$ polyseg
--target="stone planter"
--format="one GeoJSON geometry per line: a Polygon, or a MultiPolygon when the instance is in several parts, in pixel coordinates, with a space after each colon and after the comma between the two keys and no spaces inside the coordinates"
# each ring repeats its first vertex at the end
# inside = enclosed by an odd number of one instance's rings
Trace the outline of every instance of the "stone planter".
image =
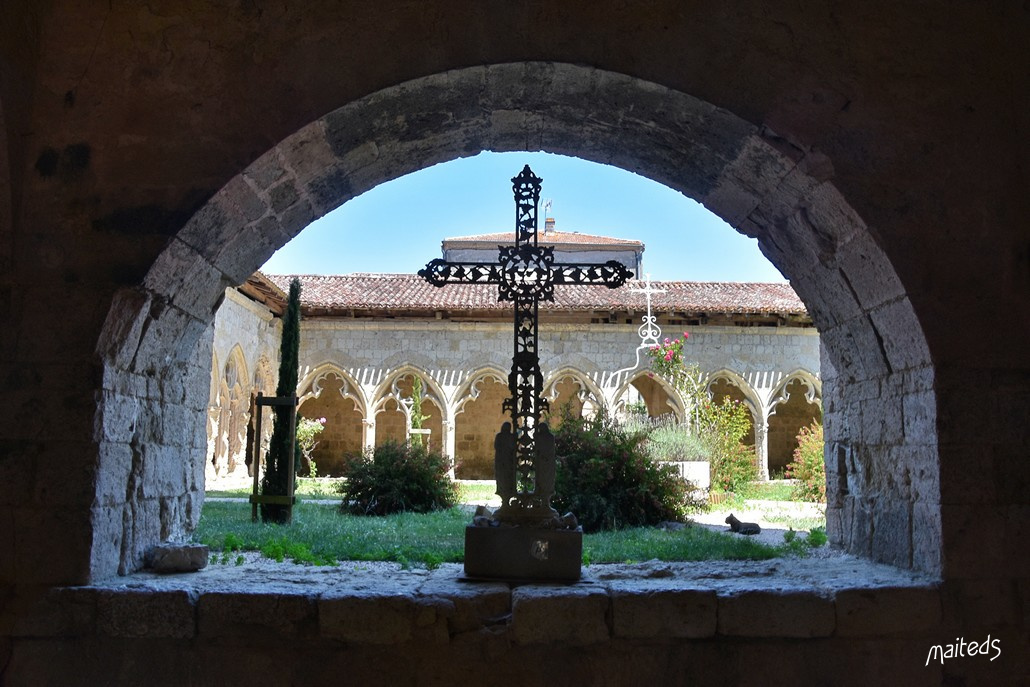
{"type": "Polygon", "coordinates": [[[422,445],[428,447],[429,445],[429,441],[432,430],[427,428],[423,428],[419,429],[409,428],[408,433],[408,443],[412,442],[414,437],[419,437],[416,441],[421,440],[422,445]]]}
{"type": "Polygon", "coordinates": [[[707,492],[711,486],[710,461],[669,461],[669,464],[676,468],[677,472],[680,476],[693,484],[699,489],[707,492]]]}

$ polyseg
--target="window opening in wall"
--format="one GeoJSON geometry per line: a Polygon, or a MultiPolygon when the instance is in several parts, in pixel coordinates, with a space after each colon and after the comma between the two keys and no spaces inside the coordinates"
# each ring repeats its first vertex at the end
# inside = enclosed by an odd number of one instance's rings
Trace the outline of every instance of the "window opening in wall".
{"type": "MultiPolygon", "coordinates": [[[[417,232],[408,232],[412,218],[390,216],[382,206],[422,205],[417,198],[434,192],[447,176],[445,168],[471,164],[463,159],[382,185],[315,223],[282,250],[229,299],[216,321],[216,352],[233,338],[224,332],[247,315],[262,324],[274,342],[275,308],[266,313],[247,294],[284,291],[289,278],[276,272],[305,273],[303,298],[309,318],[303,321],[299,417],[323,423],[310,454],[320,482],[306,484],[302,474],[299,487],[325,500],[335,498],[337,483],[355,457],[391,442],[402,444],[417,435],[427,449],[453,458],[452,474],[463,486],[462,498],[493,505],[493,440],[504,418],[500,407],[507,394],[506,369],[510,363],[508,314],[476,302],[473,316],[462,315],[460,325],[438,316],[466,308],[462,302],[422,303],[418,282],[407,276],[424,262],[427,252],[418,242],[444,243],[444,250],[476,252],[479,242],[495,247],[511,220],[493,212],[511,203],[503,198],[490,202],[478,217],[475,209],[441,218],[436,226],[420,217],[417,232]],[[394,242],[389,261],[374,271],[381,250],[360,249],[369,235],[411,236],[394,242]],[[419,387],[419,428],[412,425],[416,379],[419,387]],[[345,250],[330,263],[317,262],[340,248],[345,250]],[[408,251],[418,257],[414,266],[404,262],[408,251]],[[457,233],[465,237],[448,245],[447,240],[457,233]],[[360,323],[351,317],[359,309],[364,315],[360,323]],[[378,191],[388,200],[373,203],[378,191]]],[[[637,263],[675,283],[703,283],[718,276],[688,261],[699,254],[697,233],[720,236],[712,250],[736,254],[723,276],[724,281],[764,281],[782,285],[782,277],[759,255],[764,268],[738,272],[757,258],[753,242],[737,234],[708,213],[682,209],[695,204],[653,182],[644,181],[648,197],[677,196],[672,200],[603,215],[577,215],[577,205],[603,191],[603,181],[587,180],[585,190],[559,183],[572,170],[582,178],[581,169],[614,179],[620,190],[607,196],[633,195],[624,187],[641,185],[641,178],[595,164],[557,156],[534,154],[558,200],[554,207],[567,211],[559,218],[548,216],[543,238],[567,240],[569,250],[596,253],[626,237],[637,263]],[[659,230],[641,240],[642,227],[659,230]],[[735,247],[721,245],[727,234],[735,247]]],[[[612,293],[601,309],[609,314],[583,322],[574,311],[549,313],[542,344],[545,364],[551,364],[546,392],[552,404],[550,422],[559,425],[563,411],[574,417],[593,417],[602,407],[621,419],[634,406],[666,426],[686,421],[684,402],[674,388],[642,370],[620,390],[604,391],[606,371],[611,370],[635,332],[639,303],[621,304],[622,293],[612,293]],[[591,333],[590,324],[619,329],[615,335],[591,333]],[[555,371],[564,359],[575,364],[555,371]]],[[[739,350],[769,345],[741,332],[710,333],[697,329],[693,334],[709,370],[738,363],[741,380],[749,372],[739,350]]],[[[507,169],[526,154],[483,155],[476,159],[488,169],[470,176],[494,177],[493,168],[507,169]]],[[[818,339],[810,325],[805,335],[811,375],[818,377],[818,339]]],[[[242,327],[237,338],[252,341],[253,355],[276,356],[242,327]]],[[[702,318],[670,317],[661,312],[665,325],[701,327],[702,318]]],[[[713,401],[741,392],[717,379],[712,386],[713,401]]],[[[219,413],[224,394],[213,396],[211,416],[219,413]]],[[[755,429],[749,431],[747,444],[755,446],[755,429]]],[[[216,474],[212,482],[221,488],[226,482],[216,474]]]]}

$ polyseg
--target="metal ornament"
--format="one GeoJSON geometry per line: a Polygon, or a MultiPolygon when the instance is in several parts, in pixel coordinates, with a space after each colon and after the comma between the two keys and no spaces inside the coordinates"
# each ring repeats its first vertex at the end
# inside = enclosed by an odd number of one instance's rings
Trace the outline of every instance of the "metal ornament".
{"type": "Polygon", "coordinates": [[[538,342],[539,302],[554,300],[554,285],[574,284],[619,287],[634,275],[621,263],[613,260],[605,263],[555,264],[553,247],[539,246],[537,210],[542,182],[527,165],[512,181],[516,213],[515,246],[500,246],[497,263],[458,263],[436,258],[417,274],[433,285],[441,288],[448,284],[498,284],[498,300],[514,302],[514,356],[508,380],[509,396],[503,407],[511,416],[495,439],[495,465],[498,489],[503,505],[495,515],[500,521],[517,522],[550,521],[558,516],[549,504],[554,492],[555,467],[554,439],[547,425],[539,420],[549,407],[543,395],[543,380],[539,365],[538,342]]]}
{"type": "Polygon", "coordinates": [[[642,352],[660,345],[661,328],[657,325],[657,316],[652,314],[652,295],[666,293],[664,289],[653,288],[649,273],[647,273],[644,288],[630,288],[632,293],[645,293],[647,312],[642,318],[642,325],[637,329],[641,341],[635,352],[635,362],[632,366],[620,369],[611,374],[616,379],[624,373],[631,372],[640,366],[642,352]]]}

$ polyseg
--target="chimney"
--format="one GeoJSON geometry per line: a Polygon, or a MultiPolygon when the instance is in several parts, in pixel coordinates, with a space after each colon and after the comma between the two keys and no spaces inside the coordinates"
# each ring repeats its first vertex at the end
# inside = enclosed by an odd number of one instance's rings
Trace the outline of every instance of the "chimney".
{"type": "Polygon", "coordinates": [[[555,221],[554,217],[546,217],[545,220],[544,234],[546,235],[554,233],[555,221]]]}

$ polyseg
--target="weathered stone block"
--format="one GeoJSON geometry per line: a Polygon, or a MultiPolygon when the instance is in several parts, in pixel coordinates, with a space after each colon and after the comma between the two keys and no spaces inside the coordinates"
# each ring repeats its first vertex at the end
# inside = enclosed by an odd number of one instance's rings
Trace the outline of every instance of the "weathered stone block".
{"type": "Polygon", "coordinates": [[[904,421],[904,435],[907,443],[924,444],[934,443],[936,431],[936,396],[931,392],[906,394],[903,401],[904,421]]]}
{"type": "Polygon", "coordinates": [[[318,607],[316,598],[308,596],[266,593],[225,592],[202,593],[197,602],[198,616],[198,633],[201,638],[214,637],[231,637],[245,640],[270,636],[283,637],[304,637],[316,635],[318,628],[318,607]]]}
{"type": "Polygon", "coordinates": [[[717,599],[715,590],[665,589],[640,589],[636,586],[613,586],[611,593],[613,636],[623,638],[698,638],[714,636],[717,628],[717,599]]]}
{"type": "Polygon", "coordinates": [[[512,637],[517,644],[559,643],[569,645],[585,645],[608,641],[609,629],[606,620],[609,604],[608,593],[602,588],[589,585],[567,586],[528,586],[516,588],[512,594],[512,637]]]}
{"type": "Polygon", "coordinates": [[[905,298],[887,304],[872,311],[871,318],[873,323],[883,340],[883,348],[890,362],[892,369],[896,371],[926,366],[930,359],[922,328],[916,318],[909,300],[905,298]]]}
{"type": "Polygon", "coordinates": [[[421,596],[443,599],[454,605],[454,611],[447,617],[449,633],[454,634],[471,631],[499,622],[511,613],[511,590],[508,584],[497,582],[461,582],[456,577],[456,570],[449,568],[442,568],[435,571],[427,582],[420,587],[418,591],[421,596]]]}
{"type": "Polygon", "coordinates": [[[195,636],[195,608],[192,594],[183,590],[128,589],[112,591],[103,589],[97,596],[98,630],[101,634],[114,637],[137,638],[170,638],[185,639],[195,636]]]}
{"type": "Polygon", "coordinates": [[[941,619],[941,602],[939,589],[920,587],[896,587],[892,588],[854,589],[839,590],[835,596],[836,615],[836,635],[841,636],[878,636],[928,630],[938,627],[941,619]]]}
{"type": "Polygon", "coordinates": [[[835,626],[835,612],[832,600],[813,591],[801,590],[758,590],[741,592],[718,597],[718,633],[722,635],[754,637],[827,637],[833,633],[835,626]]]}
{"type": "Polygon", "coordinates": [[[912,554],[912,536],[910,504],[894,496],[879,499],[873,514],[874,521],[872,531],[872,555],[875,560],[902,567],[910,567],[912,554]]]}
{"type": "Polygon", "coordinates": [[[145,561],[147,566],[156,572],[165,573],[194,572],[204,568],[208,565],[209,548],[203,545],[191,544],[162,543],[153,547],[147,552],[145,561]]]}
{"type": "Polygon", "coordinates": [[[447,618],[453,611],[453,605],[439,599],[419,599],[410,594],[391,594],[388,589],[371,592],[359,592],[340,596],[326,595],[318,600],[318,612],[321,637],[359,644],[396,644],[416,640],[444,643],[448,641],[447,618]]]}

